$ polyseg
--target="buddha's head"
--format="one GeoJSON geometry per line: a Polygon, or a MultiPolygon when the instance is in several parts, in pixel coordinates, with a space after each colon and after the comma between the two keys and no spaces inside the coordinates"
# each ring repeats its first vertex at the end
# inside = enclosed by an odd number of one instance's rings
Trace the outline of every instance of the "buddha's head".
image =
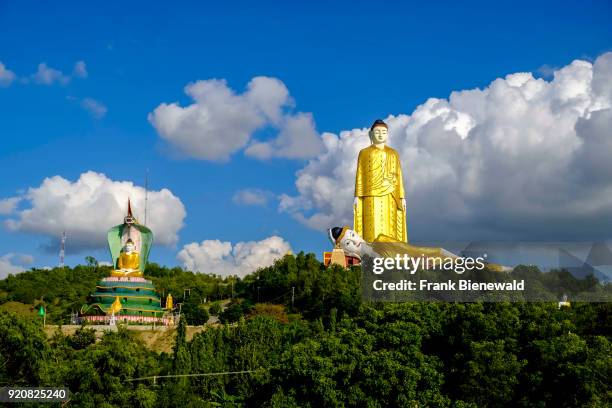
{"type": "Polygon", "coordinates": [[[335,227],[328,230],[328,234],[330,239],[335,246],[344,250],[345,254],[351,256],[361,259],[362,247],[365,243],[365,240],[355,231],[346,226],[342,227],[335,227]]]}
{"type": "Polygon", "coordinates": [[[378,145],[385,144],[388,138],[388,127],[386,123],[381,119],[377,119],[372,125],[369,132],[369,136],[372,144],[378,145]]]}
{"type": "Polygon", "coordinates": [[[131,238],[128,238],[124,248],[125,252],[134,252],[135,250],[135,246],[131,238]]]}

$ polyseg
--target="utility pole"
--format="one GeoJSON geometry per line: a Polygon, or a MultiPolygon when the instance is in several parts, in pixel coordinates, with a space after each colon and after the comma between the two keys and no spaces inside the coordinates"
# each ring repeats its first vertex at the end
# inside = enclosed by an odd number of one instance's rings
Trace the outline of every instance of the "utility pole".
{"type": "Polygon", "coordinates": [[[292,312],[294,307],[294,302],[295,288],[296,287],[292,286],[292,297],[291,302],[292,312]]]}

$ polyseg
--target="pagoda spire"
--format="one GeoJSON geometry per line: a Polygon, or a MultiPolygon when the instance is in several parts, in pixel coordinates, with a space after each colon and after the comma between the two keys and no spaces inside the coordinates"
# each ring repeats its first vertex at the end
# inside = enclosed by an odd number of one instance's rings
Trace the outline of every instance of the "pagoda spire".
{"type": "Polygon", "coordinates": [[[131,207],[131,202],[129,197],[128,196],[128,200],[127,215],[129,217],[133,217],[131,207]]]}
{"type": "Polygon", "coordinates": [[[124,218],[124,223],[130,225],[136,223],[136,219],[134,217],[132,213],[131,205],[131,201],[129,197],[128,198],[127,214],[124,218]]]}

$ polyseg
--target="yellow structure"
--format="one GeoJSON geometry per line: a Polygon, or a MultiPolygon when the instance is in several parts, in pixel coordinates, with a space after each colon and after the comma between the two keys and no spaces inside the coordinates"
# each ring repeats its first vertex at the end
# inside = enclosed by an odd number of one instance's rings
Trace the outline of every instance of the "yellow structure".
{"type": "Polygon", "coordinates": [[[122,307],[120,300],[118,296],[116,296],[115,300],[112,305],[109,312],[112,314],[117,314],[121,311],[122,307]]]}
{"type": "Polygon", "coordinates": [[[398,242],[391,237],[381,234],[371,244],[374,251],[381,256],[393,258],[397,255],[407,255],[414,258],[423,256],[427,258],[436,259],[434,258],[457,257],[440,247],[426,247],[413,245],[403,242],[398,242]]]}
{"type": "Polygon", "coordinates": [[[355,185],[354,216],[354,230],[368,242],[374,242],[381,234],[395,241],[402,242],[407,242],[406,220],[406,208],[401,165],[398,152],[385,145],[388,134],[387,125],[381,120],[376,120],[372,126],[369,133],[372,145],[359,152],[355,185]]]}
{"type": "Polygon", "coordinates": [[[166,305],[165,309],[172,310],[173,308],[173,299],[171,294],[168,294],[167,298],[166,299],[166,305]]]}
{"type": "Polygon", "coordinates": [[[334,264],[339,265],[343,267],[347,267],[346,257],[344,251],[339,248],[334,248],[331,253],[329,259],[329,264],[334,264]]]}
{"type": "Polygon", "coordinates": [[[122,277],[142,277],[143,273],[140,269],[140,253],[136,249],[132,240],[128,239],[124,247],[119,254],[117,261],[117,268],[111,272],[111,276],[122,277]]]}
{"type": "Polygon", "coordinates": [[[571,307],[571,303],[568,301],[560,301],[558,304],[558,308],[561,309],[561,307],[569,307],[567,308],[571,307]]]}
{"type": "Polygon", "coordinates": [[[95,292],[91,294],[89,301],[80,309],[80,316],[85,320],[91,322],[101,322],[114,324],[116,321],[144,324],[158,323],[173,324],[162,305],[161,299],[152,282],[143,277],[153,240],[153,234],[151,230],[138,222],[132,213],[130,200],[128,198],[127,207],[127,213],[122,224],[117,225],[109,229],[107,236],[113,267],[111,276],[103,278],[97,283],[95,292]],[[114,320],[108,320],[111,315],[114,320]]]}
{"type": "Polygon", "coordinates": [[[133,251],[131,252],[122,252],[119,257],[118,264],[119,269],[126,270],[130,270],[134,271],[139,269],[140,260],[138,251],[133,251]]]}
{"type": "MultiPolygon", "coordinates": [[[[445,249],[438,247],[425,247],[412,245],[408,243],[395,241],[391,238],[380,234],[372,245],[372,249],[381,256],[387,258],[392,258],[398,255],[402,256],[405,254],[412,258],[425,257],[429,263],[435,265],[437,261],[439,264],[443,264],[447,258],[460,258],[445,249]]],[[[494,263],[486,263],[486,268],[494,272],[507,272],[510,268],[494,263]]]]}
{"type": "MultiPolygon", "coordinates": [[[[329,228],[328,235],[335,248],[332,252],[324,252],[324,265],[337,264],[347,267],[347,260],[360,259],[364,255],[389,258],[406,255],[412,258],[422,257],[434,265],[443,263],[446,259],[460,258],[443,248],[415,246],[408,243],[406,227],[406,206],[401,165],[398,152],[387,146],[388,126],[380,119],[374,122],[369,131],[371,145],[359,152],[355,182],[354,215],[354,228],[350,230],[349,226],[329,228]]],[[[510,269],[501,265],[487,263],[488,269],[501,272],[510,269]]]]}
{"type": "Polygon", "coordinates": [[[559,301],[558,305],[558,309],[560,309],[563,307],[571,308],[571,304],[568,299],[567,295],[563,295],[562,299],[559,301]]]}

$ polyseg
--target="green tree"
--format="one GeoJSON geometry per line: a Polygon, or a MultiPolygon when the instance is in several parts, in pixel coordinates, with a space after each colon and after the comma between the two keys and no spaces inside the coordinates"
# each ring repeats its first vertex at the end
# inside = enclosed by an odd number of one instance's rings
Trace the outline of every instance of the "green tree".
{"type": "MultiPolygon", "coordinates": [[[[177,329],[175,341],[173,348],[173,374],[189,374],[191,371],[191,357],[189,347],[186,338],[186,331],[187,325],[185,317],[181,315],[177,329]]],[[[182,377],[177,380],[179,385],[185,386],[189,383],[188,378],[182,377]]]]}
{"type": "Polygon", "coordinates": [[[209,310],[210,314],[213,315],[217,316],[221,313],[222,309],[220,303],[218,302],[213,302],[210,307],[209,310]]]}
{"type": "Polygon", "coordinates": [[[95,332],[94,330],[85,326],[81,326],[70,338],[70,344],[74,349],[79,350],[85,348],[90,345],[95,343],[96,339],[95,332]]]}
{"type": "Polygon", "coordinates": [[[206,324],[209,318],[209,314],[207,310],[203,305],[189,301],[182,304],[181,308],[181,312],[185,317],[188,324],[193,325],[201,325],[206,324]]]}
{"type": "Polygon", "coordinates": [[[47,380],[46,361],[50,355],[50,349],[45,335],[41,329],[42,323],[32,321],[29,319],[20,317],[14,313],[0,311],[0,383],[12,385],[25,385],[36,386],[47,380]]]}
{"type": "Polygon", "coordinates": [[[87,266],[92,267],[96,267],[98,266],[98,262],[96,258],[92,256],[86,256],[85,258],[87,266]]]}

